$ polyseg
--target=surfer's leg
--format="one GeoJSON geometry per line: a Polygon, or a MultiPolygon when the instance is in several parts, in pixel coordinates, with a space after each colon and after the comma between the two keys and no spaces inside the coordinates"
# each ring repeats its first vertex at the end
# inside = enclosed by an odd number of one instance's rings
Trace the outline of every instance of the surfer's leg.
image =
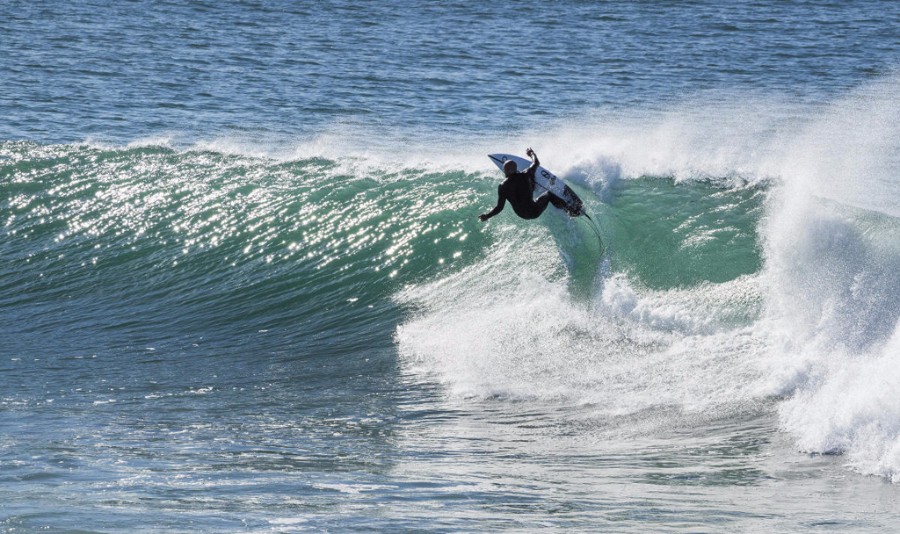
{"type": "Polygon", "coordinates": [[[567,206],[564,200],[548,191],[538,197],[535,201],[535,207],[538,216],[548,207],[548,203],[559,209],[567,210],[567,206]]]}
{"type": "Polygon", "coordinates": [[[535,201],[535,217],[541,215],[546,209],[548,205],[554,197],[550,192],[546,192],[539,196],[535,201]]]}
{"type": "Polygon", "coordinates": [[[545,194],[550,195],[550,202],[554,207],[559,209],[566,210],[567,206],[566,202],[561,198],[549,192],[545,194]]]}

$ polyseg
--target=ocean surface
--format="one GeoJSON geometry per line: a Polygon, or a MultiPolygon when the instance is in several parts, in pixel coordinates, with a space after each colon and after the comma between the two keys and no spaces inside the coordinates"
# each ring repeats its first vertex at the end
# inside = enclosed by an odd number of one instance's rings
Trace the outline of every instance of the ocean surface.
{"type": "Polygon", "coordinates": [[[895,1],[464,2],[458,1],[6,1],[0,3],[0,532],[457,532],[892,532],[900,529],[900,5],[895,1]],[[519,220],[509,209],[484,224],[476,216],[494,206],[500,175],[486,154],[530,148],[581,195],[600,232],[551,208],[538,221],[519,220]]]}

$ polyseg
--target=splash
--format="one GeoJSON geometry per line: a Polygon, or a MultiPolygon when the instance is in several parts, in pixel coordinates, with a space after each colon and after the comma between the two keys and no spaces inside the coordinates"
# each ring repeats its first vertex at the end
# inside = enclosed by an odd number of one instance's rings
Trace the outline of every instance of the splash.
{"type": "Polygon", "coordinates": [[[900,85],[896,76],[869,85],[828,106],[791,146],[790,157],[784,158],[784,184],[775,192],[763,230],[766,254],[766,326],[772,336],[771,369],[773,384],[788,397],[780,409],[783,427],[797,436],[798,449],[818,453],[845,453],[851,466],[866,474],[877,474],[898,482],[900,467],[900,372],[900,240],[900,188],[896,179],[900,174],[900,85]]]}

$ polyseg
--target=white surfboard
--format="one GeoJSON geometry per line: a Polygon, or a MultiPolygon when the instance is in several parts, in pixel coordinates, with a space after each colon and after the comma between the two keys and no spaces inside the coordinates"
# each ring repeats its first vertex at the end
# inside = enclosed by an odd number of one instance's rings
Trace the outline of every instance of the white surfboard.
{"type": "MultiPolygon", "coordinates": [[[[577,196],[573,190],[566,185],[564,181],[540,165],[536,170],[535,175],[536,193],[541,194],[547,190],[563,201],[565,205],[564,209],[568,215],[573,217],[585,214],[583,201],[577,196]]],[[[505,161],[514,161],[518,168],[521,173],[531,165],[531,161],[522,157],[508,154],[489,154],[488,156],[502,172],[505,161]]]]}

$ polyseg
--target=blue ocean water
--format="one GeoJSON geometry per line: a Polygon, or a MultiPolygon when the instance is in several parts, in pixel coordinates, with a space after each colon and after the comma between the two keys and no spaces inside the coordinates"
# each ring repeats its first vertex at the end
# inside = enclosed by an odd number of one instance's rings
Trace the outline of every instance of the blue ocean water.
{"type": "Polygon", "coordinates": [[[900,5],[896,2],[511,2],[480,6],[467,2],[12,2],[0,3],[0,527],[4,532],[261,531],[814,531],[892,531],[900,527],[900,113],[900,5]],[[499,176],[487,153],[523,153],[528,145],[581,195],[599,226],[602,245],[584,221],[549,212],[536,221],[520,221],[507,210],[484,225],[476,217],[494,205],[499,176]]]}

